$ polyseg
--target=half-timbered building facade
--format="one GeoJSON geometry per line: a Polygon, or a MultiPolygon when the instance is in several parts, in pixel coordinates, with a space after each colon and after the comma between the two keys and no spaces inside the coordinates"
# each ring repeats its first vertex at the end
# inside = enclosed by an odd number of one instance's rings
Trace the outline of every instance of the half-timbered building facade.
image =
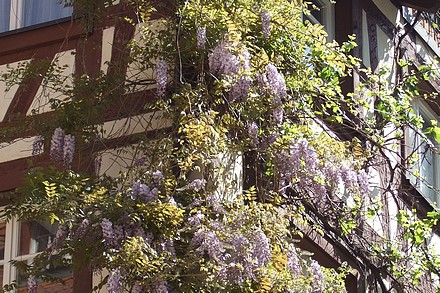
{"type": "MultiPolygon", "coordinates": [[[[66,76],[72,75],[63,81],[67,84],[75,82],[75,76],[97,76],[102,72],[116,76],[138,76],[138,69],[129,67],[129,53],[126,44],[136,36],[136,27],[123,20],[126,15],[135,19],[134,11],[125,0],[116,1],[99,19],[89,18],[87,14],[76,14],[75,8],[61,6],[58,1],[0,0],[0,74],[19,67],[24,62],[35,65],[34,74],[20,84],[11,86],[0,79],[0,193],[10,192],[21,186],[26,172],[32,166],[44,166],[50,159],[47,151],[34,155],[32,145],[39,134],[33,131],[35,124],[44,126],[45,120],[55,118],[58,113],[50,110],[50,96],[42,84],[43,78],[53,61],[64,67],[66,76]]],[[[388,66],[393,71],[395,56],[414,60],[416,64],[433,63],[440,55],[440,15],[437,11],[440,7],[439,0],[414,1],[366,0],[312,0],[321,9],[309,15],[309,21],[323,24],[328,31],[330,39],[342,42],[348,39],[348,35],[355,34],[358,46],[352,53],[363,60],[363,64],[375,71],[388,66]]],[[[99,142],[79,150],[73,164],[75,169],[91,172],[97,171],[94,161],[96,154],[102,156],[101,172],[115,176],[131,158],[118,161],[115,153],[125,146],[136,142],[136,133],[162,128],[166,129],[171,124],[156,114],[146,113],[144,105],[154,98],[154,84],[132,84],[140,88],[132,94],[115,93],[120,96],[105,112],[103,119],[104,135],[99,142]],[[108,148],[114,151],[104,153],[108,148]]],[[[24,286],[26,281],[21,279],[20,272],[10,265],[11,260],[28,261],[47,246],[49,240],[56,231],[45,222],[20,223],[11,221],[0,223],[0,282],[6,284],[16,280],[24,286]]],[[[400,199],[408,208],[416,208],[421,218],[440,203],[440,157],[437,142],[431,141],[437,148],[437,152],[430,148],[424,152],[425,159],[416,164],[423,180],[413,178],[409,173],[402,177],[402,184],[406,187],[400,199]]],[[[304,237],[299,245],[303,249],[312,252],[322,266],[337,267],[346,261],[353,270],[347,279],[347,292],[365,292],[369,291],[368,276],[364,274],[361,260],[348,248],[334,241],[328,234],[323,236],[304,226],[304,237]]],[[[66,284],[41,286],[38,292],[89,292],[94,284],[92,273],[86,267],[72,272],[68,269],[58,271],[59,276],[66,280],[66,284]]],[[[421,99],[414,104],[417,113],[427,120],[439,120],[440,109],[438,101],[421,99]]],[[[370,237],[379,230],[392,238],[395,232],[392,219],[370,223],[373,228],[370,237]]],[[[399,207],[387,198],[382,198],[387,217],[394,218],[399,207]]],[[[155,1],[158,11],[155,17],[172,12],[172,5],[166,1],[155,1]]],[[[430,80],[419,86],[427,91],[440,92],[440,80],[430,80]]],[[[355,76],[343,84],[347,92],[355,89],[363,76],[355,76]]],[[[406,131],[406,142],[402,147],[402,152],[411,150],[411,140],[421,139],[406,131]]],[[[437,225],[432,241],[440,242],[440,225],[437,225]]],[[[134,152],[131,160],[137,159],[134,152]]],[[[62,96],[52,97],[61,100],[62,96]]],[[[376,183],[380,185],[380,177],[376,183]]]]}

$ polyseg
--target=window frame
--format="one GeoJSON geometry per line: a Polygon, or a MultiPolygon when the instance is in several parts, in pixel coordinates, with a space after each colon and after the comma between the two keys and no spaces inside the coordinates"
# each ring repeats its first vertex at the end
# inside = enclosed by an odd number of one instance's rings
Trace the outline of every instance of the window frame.
{"type": "MultiPolygon", "coordinates": [[[[25,0],[10,0],[9,22],[9,26],[6,30],[0,31],[0,35],[6,33],[13,31],[38,27],[49,25],[55,23],[57,23],[61,21],[65,21],[72,18],[73,12],[73,7],[71,7],[70,16],[60,16],[54,19],[45,20],[43,21],[28,25],[24,25],[25,22],[24,17],[23,9],[25,0]]],[[[62,1],[59,5],[63,5],[62,1]]]]}
{"type": "MultiPolygon", "coordinates": [[[[419,133],[412,129],[409,131],[408,140],[409,154],[413,153],[417,154],[417,161],[409,169],[409,178],[410,182],[419,193],[429,202],[438,206],[440,206],[440,176],[438,176],[440,173],[440,144],[432,141],[432,139],[423,134],[419,133]],[[424,147],[425,143],[438,150],[430,150],[432,157],[432,165],[430,169],[432,172],[432,182],[428,182],[422,177],[426,178],[424,172],[422,172],[423,162],[426,158],[424,147]],[[413,174],[415,171],[419,173],[417,177],[413,174]]],[[[425,102],[418,98],[413,104],[413,107],[415,114],[428,119],[429,121],[423,121],[428,124],[431,119],[440,123],[440,120],[438,116],[425,102]]]]}
{"type": "Polygon", "coordinates": [[[335,4],[328,0],[308,0],[309,6],[310,8],[310,4],[314,5],[320,8],[320,12],[322,15],[322,22],[316,19],[312,14],[305,16],[303,14],[303,18],[308,20],[314,24],[318,24],[322,25],[327,33],[327,40],[331,42],[335,39],[335,4]]]}

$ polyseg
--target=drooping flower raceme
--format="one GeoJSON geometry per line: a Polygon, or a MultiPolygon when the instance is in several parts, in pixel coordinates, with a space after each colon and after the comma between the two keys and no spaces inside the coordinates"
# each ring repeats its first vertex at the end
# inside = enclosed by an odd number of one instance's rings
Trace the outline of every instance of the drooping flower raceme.
{"type": "Polygon", "coordinates": [[[232,53],[232,45],[224,41],[222,41],[215,47],[209,55],[209,67],[212,73],[217,74],[223,77],[232,79],[232,85],[229,91],[230,100],[234,101],[237,100],[247,98],[249,94],[249,89],[251,84],[251,80],[248,74],[250,67],[250,62],[251,56],[247,49],[243,46],[239,52],[240,53],[232,53]]]}
{"type": "Polygon", "coordinates": [[[114,231],[112,222],[108,219],[106,218],[102,219],[102,220],[100,224],[102,231],[102,235],[107,246],[112,247],[115,245],[116,241],[116,239],[114,231]]]}
{"type": "Polygon", "coordinates": [[[36,293],[37,291],[38,285],[36,277],[32,275],[30,275],[27,281],[28,293],[36,293]]]}
{"type": "Polygon", "coordinates": [[[313,289],[312,293],[320,293],[324,291],[324,283],[325,285],[324,276],[322,270],[320,266],[316,261],[312,261],[311,266],[311,271],[313,279],[311,284],[313,289]]]}
{"type": "Polygon", "coordinates": [[[165,96],[168,80],[168,66],[167,62],[163,60],[159,60],[156,64],[156,74],[157,92],[157,96],[160,98],[166,97],[165,96]]]}
{"type": "Polygon", "coordinates": [[[32,147],[32,155],[35,156],[41,154],[43,151],[44,143],[44,139],[43,137],[39,135],[40,136],[36,136],[33,142],[32,147]]]}
{"type": "Polygon", "coordinates": [[[262,30],[263,38],[266,39],[270,36],[270,32],[271,18],[269,13],[267,10],[263,10],[260,14],[261,21],[262,25],[262,30]]]}
{"type": "Polygon", "coordinates": [[[121,279],[121,274],[119,269],[116,269],[111,272],[107,281],[107,293],[120,293],[122,288],[121,279]]]}
{"type": "Polygon", "coordinates": [[[64,142],[65,132],[59,127],[55,129],[53,134],[52,137],[50,145],[50,151],[49,155],[51,160],[57,162],[63,162],[64,158],[64,152],[63,154],[64,148],[64,142]]]}
{"type": "Polygon", "coordinates": [[[75,137],[72,135],[65,135],[64,139],[63,154],[63,160],[64,166],[70,168],[70,166],[72,162],[75,150],[75,137]]]}
{"type": "Polygon", "coordinates": [[[248,124],[248,135],[251,141],[253,147],[256,147],[258,144],[258,125],[254,122],[252,122],[248,124]]]}
{"type": "Polygon", "coordinates": [[[197,28],[197,46],[199,49],[203,49],[205,48],[206,40],[206,27],[201,27],[197,28]]]}
{"type": "Polygon", "coordinates": [[[72,163],[75,150],[75,137],[72,135],[66,135],[63,129],[58,127],[55,130],[51,140],[50,151],[49,155],[51,160],[55,162],[62,163],[65,167],[70,168],[71,163],[72,163]]]}

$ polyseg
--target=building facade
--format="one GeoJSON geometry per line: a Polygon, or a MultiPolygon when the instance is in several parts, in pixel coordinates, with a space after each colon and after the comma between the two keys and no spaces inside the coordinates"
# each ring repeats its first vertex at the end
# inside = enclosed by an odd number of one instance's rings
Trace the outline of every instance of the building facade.
{"type": "MultiPolygon", "coordinates": [[[[135,141],[137,134],[170,127],[171,122],[145,110],[145,104],[154,99],[155,91],[154,80],[143,84],[135,81],[148,80],[151,74],[129,65],[130,53],[126,46],[137,34],[138,26],[125,22],[124,17],[136,19],[135,10],[125,1],[116,1],[97,19],[86,14],[87,10],[62,6],[48,1],[0,0],[0,73],[20,68],[26,62],[35,66],[34,73],[26,82],[12,86],[0,79],[0,193],[11,192],[22,185],[27,170],[33,166],[46,166],[49,160],[48,150],[35,156],[32,146],[39,134],[34,131],[36,123],[44,128],[45,119],[56,118],[57,113],[50,110],[51,98],[63,101],[63,96],[52,97],[44,85],[42,76],[48,71],[52,62],[65,66],[60,75],[72,76],[63,80],[66,86],[75,82],[75,78],[86,75],[96,77],[102,73],[129,76],[136,90],[134,94],[124,95],[101,117],[103,126],[101,142],[79,151],[81,159],[73,160],[73,166],[78,170],[93,172],[97,169],[93,159],[97,153],[102,157],[101,172],[113,176],[139,158],[136,150],[124,147],[135,141]]],[[[322,24],[328,32],[328,41],[346,42],[349,35],[355,35],[357,45],[352,54],[362,59],[365,67],[377,72],[384,68],[390,69],[391,74],[385,78],[392,80],[398,72],[396,58],[413,61],[416,67],[427,63],[432,64],[440,57],[439,2],[434,0],[416,4],[410,1],[338,0],[334,3],[326,0],[310,1],[320,9],[304,16],[305,21],[322,24]]],[[[438,142],[410,129],[405,129],[400,151],[405,154],[416,153],[417,162],[399,176],[400,191],[397,202],[390,194],[383,193],[381,199],[384,211],[381,218],[372,219],[362,233],[370,241],[384,237],[391,239],[398,234],[394,220],[401,209],[415,210],[422,219],[440,203],[440,158],[438,142]]],[[[10,261],[30,261],[37,254],[45,249],[56,235],[56,229],[45,222],[30,222],[22,223],[13,220],[0,224],[0,279],[4,285],[17,280],[20,287],[27,283],[10,261]]],[[[312,252],[321,265],[328,267],[338,267],[346,261],[352,270],[346,280],[348,292],[384,292],[383,287],[370,284],[370,273],[365,272],[364,259],[354,253],[354,248],[342,244],[328,233],[320,234],[304,225],[304,237],[299,244],[299,248],[312,252]]],[[[97,282],[88,268],[73,271],[62,269],[55,273],[66,280],[65,286],[40,287],[41,292],[88,292],[97,282]]],[[[414,101],[414,111],[423,118],[426,129],[432,126],[427,122],[439,120],[440,108],[436,99],[421,99],[414,101]]],[[[356,73],[342,84],[346,92],[354,92],[365,76],[356,73]]],[[[440,92],[440,80],[428,79],[419,86],[422,96],[424,92],[440,92]]],[[[156,1],[157,11],[154,18],[173,13],[173,5],[164,1],[156,1]]],[[[386,188],[380,178],[388,172],[379,168],[371,173],[371,185],[386,188]]],[[[440,244],[440,226],[436,224],[429,242],[440,244]]],[[[350,141],[356,134],[337,128],[342,139],[350,141]]],[[[420,284],[426,292],[433,289],[429,275],[420,284]]],[[[392,288],[392,281],[386,279],[382,286],[392,288]]]]}

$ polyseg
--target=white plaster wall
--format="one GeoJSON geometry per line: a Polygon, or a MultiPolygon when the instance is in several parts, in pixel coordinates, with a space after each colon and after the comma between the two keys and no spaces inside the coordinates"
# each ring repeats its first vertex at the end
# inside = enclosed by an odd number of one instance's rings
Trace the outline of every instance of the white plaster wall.
{"type": "Polygon", "coordinates": [[[374,3],[385,16],[394,24],[399,23],[401,20],[399,11],[396,6],[391,3],[391,1],[387,0],[373,0],[374,3]]]}
{"type": "MultiPolygon", "coordinates": [[[[144,69],[142,64],[146,60],[134,60],[129,66],[127,70],[127,79],[132,82],[132,91],[139,91],[157,88],[155,83],[156,77],[154,68],[155,60],[151,60],[153,65],[144,69]],[[145,84],[145,81],[150,81],[150,84],[145,84]]],[[[133,42],[134,42],[141,47],[145,45],[149,40],[144,40],[145,36],[142,32],[148,24],[148,29],[154,32],[160,28],[160,22],[157,20],[153,20],[148,23],[138,23],[136,26],[133,42]]]]}
{"type": "Polygon", "coordinates": [[[105,139],[119,137],[127,135],[149,131],[162,128],[170,127],[172,122],[168,119],[164,118],[163,113],[160,111],[156,112],[150,112],[145,114],[133,116],[126,118],[105,122],[101,129],[102,137],[105,139]]]}
{"type": "Polygon", "coordinates": [[[106,72],[108,68],[108,64],[111,60],[112,47],[114,39],[114,33],[115,29],[114,27],[110,27],[103,30],[102,45],[101,67],[101,71],[106,72]]]}
{"type": "Polygon", "coordinates": [[[362,59],[363,63],[367,68],[371,67],[370,58],[370,46],[369,42],[368,33],[367,17],[366,13],[363,9],[362,12],[362,59]]]}
{"type": "MultiPolygon", "coordinates": [[[[28,111],[26,115],[30,115],[34,113],[42,113],[52,111],[50,107],[49,101],[51,98],[55,98],[61,100],[67,99],[68,97],[59,92],[54,91],[49,87],[45,87],[43,82],[40,86],[28,111]]],[[[75,50],[68,50],[56,54],[52,62],[61,67],[64,66],[68,66],[63,69],[59,76],[60,78],[64,79],[64,85],[67,87],[72,85],[72,74],[76,68],[74,68],[75,62],[75,50]]]]}
{"type": "Polygon", "coordinates": [[[28,157],[32,156],[32,145],[36,137],[21,138],[17,139],[11,142],[4,143],[0,143],[0,163],[10,161],[17,159],[28,157]]]}
{"type": "MultiPolygon", "coordinates": [[[[7,87],[5,82],[1,81],[0,82],[0,121],[4,121],[3,120],[13,98],[19,86],[17,85],[12,86],[9,90],[10,91],[6,91],[7,87]]],[[[11,69],[16,68],[19,63],[29,62],[31,60],[23,60],[23,61],[12,63],[8,65],[0,65],[0,74],[4,74],[6,73],[11,69]]]]}

